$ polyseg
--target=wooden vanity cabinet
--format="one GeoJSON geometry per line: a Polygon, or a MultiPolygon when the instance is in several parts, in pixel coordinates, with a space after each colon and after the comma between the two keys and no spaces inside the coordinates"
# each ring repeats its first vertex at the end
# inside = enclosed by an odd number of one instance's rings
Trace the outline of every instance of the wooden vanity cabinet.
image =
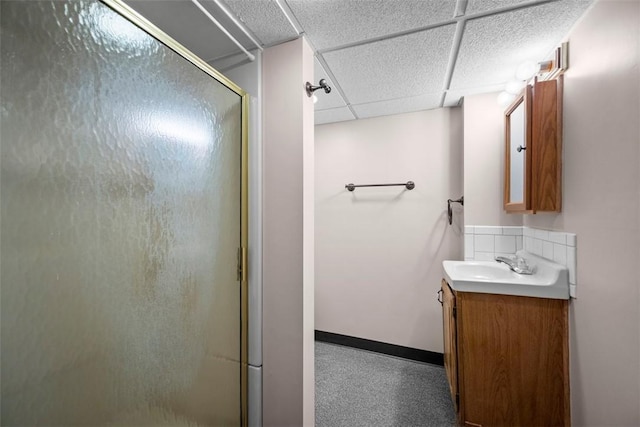
{"type": "Polygon", "coordinates": [[[568,300],[563,300],[462,292],[454,292],[443,279],[442,286],[445,367],[453,399],[456,405],[458,424],[462,426],[570,426],[568,324],[568,300]]]}

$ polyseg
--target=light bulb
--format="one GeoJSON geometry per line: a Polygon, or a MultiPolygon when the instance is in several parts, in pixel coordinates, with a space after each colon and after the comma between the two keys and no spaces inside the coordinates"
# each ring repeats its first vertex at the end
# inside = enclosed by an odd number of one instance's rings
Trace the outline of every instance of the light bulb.
{"type": "Polygon", "coordinates": [[[535,75],[539,69],[538,64],[532,61],[526,61],[518,66],[516,72],[516,76],[517,80],[526,81],[535,75]]]}
{"type": "Polygon", "coordinates": [[[509,82],[508,82],[505,89],[509,94],[515,95],[519,94],[523,87],[524,87],[525,83],[524,81],[513,80],[509,82]]]}
{"type": "Polygon", "coordinates": [[[505,108],[511,104],[515,98],[515,95],[509,93],[505,91],[503,91],[498,95],[497,100],[498,104],[502,107],[505,108]]]}

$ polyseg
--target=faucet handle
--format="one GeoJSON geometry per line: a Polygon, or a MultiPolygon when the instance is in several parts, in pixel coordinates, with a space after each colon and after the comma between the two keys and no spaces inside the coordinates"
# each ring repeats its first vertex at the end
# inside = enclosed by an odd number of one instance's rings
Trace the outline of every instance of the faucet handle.
{"type": "Polygon", "coordinates": [[[517,267],[524,270],[528,270],[529,268],[527,261],[523,258],[519,256],[516,256],[516,261],[517,267]]]}

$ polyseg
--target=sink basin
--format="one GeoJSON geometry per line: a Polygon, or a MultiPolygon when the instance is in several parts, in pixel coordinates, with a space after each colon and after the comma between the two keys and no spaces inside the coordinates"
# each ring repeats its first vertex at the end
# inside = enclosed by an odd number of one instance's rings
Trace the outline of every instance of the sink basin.
{"type": "Polygon", "coordinates": [[[534,271],[533,275],[522,275],[511,271],[507,265],[493,261],[443,261],[443,266],[446,279],[454,291],[485,293],[559,299],[569,299],[569,280],[568,271],[566,267],[524,251],[519,251],[518,255],[524,258],[534,271]]]}

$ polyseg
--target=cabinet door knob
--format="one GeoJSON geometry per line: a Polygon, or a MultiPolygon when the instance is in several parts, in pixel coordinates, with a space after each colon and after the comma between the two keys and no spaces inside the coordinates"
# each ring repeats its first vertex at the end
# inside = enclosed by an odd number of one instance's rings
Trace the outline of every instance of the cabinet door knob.
{"type": "Polygon", "coordinates": [[[438,302],[442,305],[443,304],[442,295],[443,292],[441,288],[437,293],[437,298],[438,302]]]}
{"type": "Polygon", "coordinates": [[[524,147],[520,145],[521,146],[519,146],[516,148],[517,152],[522,152],[520,151],[526,150],[526,147],[524,147]]]}

